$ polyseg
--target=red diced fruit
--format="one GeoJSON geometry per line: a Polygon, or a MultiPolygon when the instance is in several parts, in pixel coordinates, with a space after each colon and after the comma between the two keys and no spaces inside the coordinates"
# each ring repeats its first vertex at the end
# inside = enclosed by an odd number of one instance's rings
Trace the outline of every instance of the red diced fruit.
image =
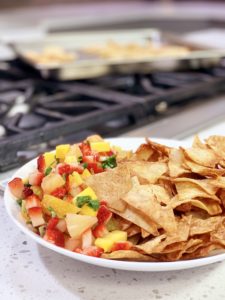
{"type": "Polygon", "coordinates": [[[120,242],[115,242],[111,250],[111,251],[126,250],[130,250],[132,247],[132,243],[128,241],[122,241],[120,242]]]}
{"type": "Polygon", "coordinates": [[[95,238],[97,238],[105,236],[108,232],[108,231],[105,225],[103,224],[98,224],[92,231],[93,234],[95,238]]]}
{"type": "Polygon", "coordinates": [[[59,218],[55,217],[51,218],[48,222],[47,227],[47,229],[55,229],[57,224],[58,224],[59,220],[59,218]]]}
{"type": "Polygon", "coordinates": [[[62,187],[58,187],[60,188],[56,188],[52,193],[51,191],[51,195],[55,196],[55,197],[63,199],[67,192],[66,188],[62,187]]]}
{"type": "Polygon", "coordinates": [[[103,172],[104,170],[98,163],[94,162],[95,163],[88,163],[87,169],[91,172],[95,174],[97,174],[103,172]]]}
{"type": "Polygon", "coordinates": [[[63,247],[64,247],[65,243],[65,238],[63,233],[57,229],[47,229],[43,238],[47,241],[58,246],[63,247]]]}
{"type": "Polygon", "coordinates": [[[37,168],[39,172],[44,173],[45,171],[46,166],[45,165],[45,160],[43,155],[40,155],[37,160],[37,168]]]}
{"type": "Polygon", "coordinates": [[[100,207],[102,205],[107,206],[107,202],[105,200],[101,200],[100,203],[100,207]]]}
{"type": "Polygon", "coordinates": [[[28,209],[28,214],[31,220],[33,226],[35,227],[45,224],[45,220],[43,218],[42,212],[42,208],[40,207],[33,207],[28,209]]]}
{"type": "Polygon", "coordinates": [[[57,170],[58,174],[62,175],[65,174],[70,174],[72,172],[71,167],[69,164],[62,164],[64,163],[60,164],[57,166],[57,170]]]}
{"type": "Polygon", "coordinates": [[[95,246],[91,246],[87,248],[86,248],[81,252],[84,254],[90,256],[96,257],[100,257],[104,251],[102,251],[104,250],[100,248],[95,246]]]}
{"type": "Polygon", "coordinates": [[[25,201],[25,206],[28,211],[29,208],[36,207],[41,207],[41,202],[38,196],[37,196],[33,194],[29,196],[25,199],[26,203],[25,201]]]}
{"type": "Polygon", "coordinates": [[[84,157],[85,156],[91,155],[92,152],[89,144],[85,143],[81,143],[79,146],[80,149],[84,157]]]}
{"type": "Polygon", "coordinates": [[[23,190],[23,197],[26,198],[32,195],[33,194],[33,190],[29,187],[27,187],[25,186],[23,190]]]}
{"type": "Polygon", "coordinates": [[[99,225],[100,224],[105,224],[109,221],[112,216],[112,212],[104,205],[101,205],[99,209],[97,215],[99,225]]]}
{"type": "Polygon", "coordinates": [[[74,252],[81,254],[83,253],[83,250],[80,248],[78,247],[74,249],[74,252]]]}
{"type": "Polygon", "coordinates": [[[17,198],[22,198],[23,194],[24,186],[24,184],[21,178],[14,178],[13,180],[8,183],[9,188],[12,194],[17,198]]]}
{"type": "Polygon", "coordinates": [[[56,228],[62,232],[65,232],[67,229],[66,221],[64,219],[60,219],[56,226],[56,228]]]}
{"type": "Polygon", "coordinates": [[[93,237],[91,229],[90,229],[86,231],[82,234],[82,249],[84,249],[91,246],[93,241],[93,237]]]}
{"type": "Polygon", "coordinates": [[[33,172],[29,175],[29,176],[28,180],[30,185],[40,186],[43,178],[44,176],[44,174],[37,170],[33,172]]]}

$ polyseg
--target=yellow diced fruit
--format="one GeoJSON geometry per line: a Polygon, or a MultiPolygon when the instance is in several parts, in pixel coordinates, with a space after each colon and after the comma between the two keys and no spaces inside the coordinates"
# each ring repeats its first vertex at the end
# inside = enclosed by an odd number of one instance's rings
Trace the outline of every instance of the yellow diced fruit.
{"type": "Polygon", "coordinates": [[[70,148],[70,145],[68,144],[62,144],[64,145],[60,145],[56,146],[56,158],[62,160],[64,160],[66,155],[68,152],[70,148]]]}
{"type": "Polygon", "coordinates": [[[91,150],[99,152],[106,152],[111,150],[110,145],[108,142],[91,142],[90,144],[91,150]]]}
{"type": "Polygon", "coordinates": [[[103,142],[104,141],[102,137],[98,135],[93,135],[88,137],[87,136],[87,140],[89,143],[96,142],[103,142]]]}
{"type": "Polygon", "coordinates": [[[77,197],[88,196],[92,199],[94,200],[98,198],[97,197],[94,191],[89,187],[87,187],[87,188],[82,191],[82,192],[77,195],[75,199],[77,199],[77,197]]]}
{"type": "Polygon", "coordinates": [[[73,204],[50,195],[44,195],[42,202],[43,208],[44,206],[46,213],[48,209],[48,208],[52,208],[56,214],[58,218],[63,218],[66,214],[71,213],[75,214],[79,212],[80,210],[80,208],[79,208],[73,204]]]}
{"type": "Polygon", "coordinates": [[[78,186],[82,184],[83,183],[83,179],[82,178],[78,172],[74,171],[72,174],[73,180],[77,185],[78,186]]]}
{"type": "Polygon", "coordinates": [[[127,239],[127,232],[119,230],[114,230],[102,238],[97,238],[95,241],[95,245],[103,249],[105,253],[106,252],[110,252],[115,242],[126,241],[127,239]]]}
{"type": "Polygon", "coordinates": [[[23,178],[22,180],[24,184],[29,184],[29,179],[27,178],[23,178]]]}
{"type": "Polygon", "coordinates": [[[30,187],[34,194],[36,195],[41,199],[43,195],[43,192],[41,187],[39,186],[32,186],[30,187]]]}
{"type": "Polygon", "coordinates": [[[120,230],[115,230],[106,235],[106,238],[108,238],[114,241],[114,242],[125,241],[127,240],[127,232],[120,230]]]}
{"type": "Polygon", "coordinates": [[[82,178],[85,179],[86,179],[91,176],[91,174],[88,169],[85,169],[81,175],[82,178]]]}
{"type": "Polygon", "coordinates": [[[118,146],[117,146],[112,146],[112,149],[116,151],[116,152],[120,152],[124,150],[120,147],[118,146]]]}
{"type": "Polygon", "coordinates": [[[47,152],[45,153],[44,154],[44,158],[46,166],[46,168],[53,165],[55,161],[55,153],[53,152],[47,152]]]}
{"type": "Polygon", "coordinates": [[[70,164],[78,162],[77,161],[77,157],[74,155],[66,155],[64,162],[70,164]]]}
{"type": "Polygon", "coordinates": [[[104,251],[105,252],[110,252],[114,243],[115,242],[111,240],[106,238],[97,238],[95,241],[95,246],[102,248],[104,251]]]}
{"type": "Polygon", "coordinates": [[[83,233],[97,223],[98,220],[97,217],[93,216],[87,216],[75,214],[68,213],[66,216],[65,220],[67,225],[67,229],[69,233],[69,235],[73,238],[80,238],[82,234],[83,233]]]}
{"type": "Polygon", "coordinates": [[[89,204],[84,204],[81,209],[80,214],[83,215],[93,216],[97,216],[97,211],[96,211],[92,208],[89,206],[87,205],[89,204]]]}
{"type": "Polygon", "coordinates": [[[82,153],[78,145],[79,144],[74,144],[73,146],[72,144],[67,154],[69,156],[73,156],[73,155],[77,158],[81,157],[82,155],[82,153]]]}

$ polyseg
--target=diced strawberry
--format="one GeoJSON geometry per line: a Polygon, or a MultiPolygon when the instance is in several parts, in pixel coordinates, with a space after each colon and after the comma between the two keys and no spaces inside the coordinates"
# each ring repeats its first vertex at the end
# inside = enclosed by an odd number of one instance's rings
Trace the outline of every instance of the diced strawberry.
{"type": "Polygon", "coordinates": [[[57,224],[58,224],[59,220],[59,218],[55,217],[51,218],[48,222],[47,227],[47,229],[55,229],[57,224]]]}
{"type": "Polygon", "coordinates": [[[86,231],[82,234],[82,249],[84,249],[91,246],[93,242],[93,237],[91,229],[90,229],[86,231]]]}
{"type": "Polygon", "coordinates": [[[81,240],[79,239],[68,237],[65,240],[65,248],[71,251],[75,251],[76,249],[80,249],[81,253],[80,251],[81,254],[82,250],[83,249],[77,248],[80,247],[81,243],[81,240]]]}
{"type": "Polygon", "coordinates": [[[81,252],[86,255],[95,257],[99,257],[103,254],[104,250],[103,249],[96,246],[91,246],[87,248],[86,248],[81,252]]]}
{"type": "Polygon", "coordinates": [[[67,225],[65,220],[64,219],[60,219],[56,226],[56,227],[59,231],[64,232],[67,230],[67,225]]]}
{"type": "Polygon", "coordinates": [[[26,198],[32,195],[33,194],[33,190],[29,187],[25,186],[23,190],[23,197],[26,198]]]}
{"type": "Polygon", "coordinates": [[[26,201],[25,206],[28,211],[29,208],[36,207],[41,207],[41,202],[38,196],[33,194],[29,196],[24,200],[26,201]]]}
{"type": "Polygon", "coordinates": [[[60,188],[56,188],[52,193],[51,191],[51,195],[55,196],[55,197],[63,199],[67,192],[66,188],[62,187],[58,187],[60,188]]]}
{"type": "Polygon", "coordinates": [[[71,172],[74,172],[75,171],[79,173],[80,174],[82,174],[84,170],[85,169],[81,166],[77,166],[71,165],[71,172]]]}
{"type": "Polygon", "coordinates": [[[100,164],[95,162],[91,163],[88,163],[87,168],[89,171],[95,174],[97,174],[103,172],[104,170],[100,164]]]}
{"type": "Polygon", "coordinates": [[[64,199],[66,201],[71,203],[73,201],[74,197],[72,195],[68,194],[64,199]]]}
{"type": "Polygon", "coordinates": [[[65,238],[63,233],[57,229],[47,229],[43,238],[47,241],[58,246],[63,247],[64,247],[65,243],[65,238]]]}
{"type": "Polygon", "coordinates": [[[81,143],[79,146],[80,149],[83,155],[84,156],[91,155],[92,152],[89,144],[85,143],[81,143]]]}
{"type": "Polygon", "coordinates": [[[83,250],[80,248],[78,247],[74,249],[74,252],[81,254],[83,253],[83,250]]]}
{"type": "Polygon", "coordinates": [[[105,236],[108,232],[108,231],[105,225],[103,224],[98,224],[92,231],[93,234],[95,238],[97,238],[105,236]]]}
{"type": "Polygon", "coordinates": [[[45,224],[45,220],[43,218],[42,212],[42,208],[40,207],[33,207],[28,209],[28,214],[31,220],[33,226],[35,227],[45,224]]]}
{"type": "Polygon", "coordinates": [[[110,150],[111,151],[103,152],[99,152],[99,156],[105,156],[109,157],[115,154],[114,152],[110,150]]]}
{"type": "Polygon", "coordinates": [[[112,212],[104,205],[101,205],[99,209],[97,215],[99,225],[100,224],[105,224],[109,221],[112,216],[112,212]]]}
{"type": "Polygon", "coordinates": [[[107,206],[107,202],[105,200],[101,200],[100,203],[100,207],[102,205],[107,206]]]}
{"type": "Polygon", "coordinates": [[[13,180],[8,183],[9,188],[12,194],[17,198],[22,198],[23,194],[24,186],[24,184],[21,178],[14,178],[13,180]]]}
{"type": "Polygon", "coordinates": [[[39,172],[44,173],[45,171],[46,166],[45,164],[45,160],[43,155],[40,155],[37,160],[37,168],[39,172]]]}
{"type": "Polygon", "coordinates": [[[82,161],[89,164],[90,163],[95,163],[99,161],[99,155],[97,154],[93,155],[89,155],[83,156],[82,161]]]}
{"type": "Polygon", "coordinates": [[[43,178],[44,176],[44,174],[37,170],[33,172],[29,175],[28,181],[29,179],[29,184],[31,185],[40,186],[43,178]]]}
{"type": "Polygon", "coordinates": [[[66,174],[70,174],[72,172],[71,168],[69,164],[62,163],[58,165],[57,168],[57,172],[61,175],[66,174]]]}
{"type": "Polygon", "coordinates": [[[120,242],[116,242],[114,243],[111,251],[126,250],[130,250],[132,247],[132,243],[128,241],[122,241],[120,242]]]}

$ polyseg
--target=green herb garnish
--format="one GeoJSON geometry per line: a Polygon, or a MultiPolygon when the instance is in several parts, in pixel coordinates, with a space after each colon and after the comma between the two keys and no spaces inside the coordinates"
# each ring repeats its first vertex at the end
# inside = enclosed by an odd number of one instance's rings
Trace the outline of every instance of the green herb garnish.
{"type": "Polygon", "coordinates": [[[92,200],[90,196],[78,196],[76,199],[77,205],[80,209],[84,204],[88,203],[92,200]]]}
{"type": "Polygon", "coordinates": [[[45,171],[45,176],[46,176],[50,174],[52,170],[52,167],[49,166],[45,171]]]}
{"type": "Polygon", "coordinates": [[[57,216],[57,215],[55,211],[52,207],[48,207],[49,212],[50,211],[52,219],[53,218],[57,216]]]}
{"type": "Polygon", "coordinates": [[[83,163],[83,167],[85,170],[88,166],[88,163],[84,162],[86,163],[83,163]]]}
{"type": "Polygon", "coordinates": [[[113,156],[111,156],[104,161],[103,160],[102,165],[103,169],[110,168],[115,168],[117,166],[116,157],[114,154],[113,156]]]}
{"type": "Polygon", "coordinates": [[[89,208],[90,207],[95,211],[97,211],[100,205],[98,200],[90,200],[88,204],[89,208]]]}
{"type": "Polygon", "coordinates": [[[82,160],[82,156],[79,156],[77,159],[78,162],[81,162],[82,160]]]}
{"type": "Polygon", "coordinates": [[[19,206],[22,206],[22,199],[18,199],[17,202],[19,206]]]}

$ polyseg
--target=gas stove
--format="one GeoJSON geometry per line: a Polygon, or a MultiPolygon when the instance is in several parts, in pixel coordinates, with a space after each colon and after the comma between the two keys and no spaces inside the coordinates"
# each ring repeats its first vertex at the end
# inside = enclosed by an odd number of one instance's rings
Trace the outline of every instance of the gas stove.
{"type": "Polygon", "coordinates": [[[225,89],[225,68],[220,67],[209,70],[201,70],[194,72],[182,72],[123,75],[112,75],[96,79],[81,81],[59,82],[41,79],[38,74],[16,61],[0,64],[0,114],[1,118],[0,127],[0,171],[14,167],[36,156],[41,152],[51,149],[58,143],[72,143],[80,140],[88,135],[96,133],[106,136],[114,136],[153,122],[184,110],[190,102],[202,100],[215,94],[222,93],[225,89]]]}

